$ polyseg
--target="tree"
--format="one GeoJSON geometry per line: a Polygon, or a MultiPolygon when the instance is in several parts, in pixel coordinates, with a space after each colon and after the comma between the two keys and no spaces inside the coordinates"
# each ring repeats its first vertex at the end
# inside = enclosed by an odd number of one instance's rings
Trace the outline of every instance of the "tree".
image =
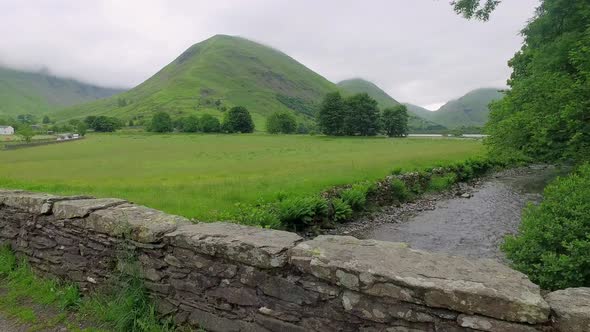
{"type": "Polygon", "coordinates": [[[79,122],[76,129],[78,134],[83,137],[84,136],[86,135],[87,129],[88,128],[86,124],[83,122],[79,122]]]}
{"type": "Polygon", "coordinates": [[[456,0],[451,2],[454,8],[455,12],[464,16],[465,18],[470,19],[474,18],[480,20],[485,21],[489,20],[490,15],[496,8],[501,2],[501,0],[456,0]]]}
{"type": "Polygon", "coordinates": [[[285,134],[290,134],[295,132],[297,128],[297,124],[296,120],[294,116],[288,113],[284,112],[276,112],[272,114],[267,118],[266,127],[267,131],[272,134],[284,133],[285,134]]]}
{"type": "Polygon", "coordinates": [[[17,132],[17,134],[23,138],[23,140],[27,142],[27,143],[31,142],[33,137],[34,137],[34,132],[30,125],[26,124],[25,124],[21,126],[20,126],[17,132]]]}
{"type": "Polygon", "coordinates": [[[21,114],[17,116],[17,118],[18,122],[24,124],[34,124],[35,122],[35,118],[33,115],[29,114],[21,114]]]}
{"type": "Polygon", "coordinates": [[[343,99],[339,92],[333,92],[326,95],[323,100],[318,115],[318,125],[322,133],[335,136],[343,134],[343,130],[345,106],[343,99]]]}
{"type": "Polygon", "coordinates": [[[237,106],[232,108],[225,114],[223,123],[223,127],[225,131],[232,133],[252,133],[254,130],[254,124],[252,120],[251,116],[248,110],[244,107],[241,106],[237,106]]]}
{"type": "Polygon", "coordinates": [[[383,110],[382,118],[383,128],[386,135],[390,137],[405,137],[408,133],[408,121],[409,117],[406,105],[397,105],[397,106],[383,110]]]}
{"type": "Polygon", "coordinates": [[[129,120],[128,125],[129,127],[133,127],[134,125],[134,124],[133,120],[129,120]]]}
{"type": "Polygon", "coordinates": [[[93,128],[94,130],[94,122],[96,121],[97,117],[95,116],[87,116],[84,120],[84,121],[88,127],[89,128],[93,128]]]}
{"type": "Polygon", "coordinates": [[[485,141],[494,156],[520,156],[540,160],[550,160],[571,159],[577,161],[590,160],[590,2],[582,1],[543,0],[537,11],[537,15],[522,32],[525,41],[521,49],[509,62],[513,71],[508,83],[510,88],[503,99],[491,105],[490,119],[485,130],[491,137],[485,141]]]}
{"type": "Polygon", "coordinates": [[[168,132],[172,132],[174,128],[173,129],[173,124],[171,118],[169,114],[165,112],[157,112],[152,118],[151,126],[150,127],[150,131],[162,133],[168,132]]]}
{"type": "Polygon", "coordinates": [[[343,131],[346,135],[374,136],[378,133],[379,125],[379,111],[377,102],[366,93],[360,93],[347,98],[345,101],[345,107],[343,131]]]}
{"type": "Polygon", "coordinates": [[[199,131],[200,127],[200,122],[198,117],[194,115],[192,115],[183,119],[182,130],[184,132],[194,133],[199,131]]]}
{"type": "Polygon", "coordinates": [[[48,117],[50,116],[45,115],[43,118],[42,123],[45,124],[50,124],[51,122],[50,118],[48,117]]]}
{"type": "MultiPolygon", "coordinates": [[[[117,119],[112,117],[103,116],[99,116],[94,118],[94,121],[91,122],[92,124],[91,128],[93,129],[97,132],[113,132],[122,127],[122,123],[117,119]]],[[[87,124],[86,120],[85,123],[87,124]]]]}
{"type": "Polygon", "coordinates": [[[221,127],[220,123],[218,119],[209,114],[203,114],[199,120],[200,126],[200,130],[206,133],[219,132],[221,127]]]}

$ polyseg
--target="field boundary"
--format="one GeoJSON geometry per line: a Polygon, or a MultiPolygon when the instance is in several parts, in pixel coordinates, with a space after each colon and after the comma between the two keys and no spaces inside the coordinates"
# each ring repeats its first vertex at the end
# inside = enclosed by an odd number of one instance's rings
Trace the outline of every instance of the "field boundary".
{"type": "Polygon", "coordinates": [[[83,139],[85,139],[85,137],[78,137],[80,138],[75,138],[64,140],[59,140],[55,139],[49,140],[45,140],[33,141],[29,143],[24,143],[18,142],[10,143],[4,142],[0,144],[1,145],[3,145],[3,150],[13,150],[17,149],[33,147],[46,145],[63,143],[82,140],[83,139]]]}
{"type": "MultiPolygon", "coordinates": [[[[137,258],[139,275],[155,302],[161,317],[171,317],[178,325],[190,325],[212,331],[323,331],[332,330],[355,331],[363,328],[375,331],[401,327],[418,331],[461,329],[465,331],[542,331],[555,322],[564,323],[570,315],[550,316],[550,304],[555,312],[579,309],[547,303],[539,289],[522,274],[492,260],[476,260],[409,249],[404,244],[358,239],[345,236],[322,236],[306,241],[295,233],[219,222],[194,224],[183,218],[116,199],[96,199],[86,196],[59,196],[15,190],[1,190],[0,195],[0,245],[9,245],[20,257],[25,258],[38,273],[75,282],[83,293],[97,289],[109,281],[113,275],[125,272],[130,253],[137,258]]],[[[582,296],[571,290],[572,296],[582,296]]]]}

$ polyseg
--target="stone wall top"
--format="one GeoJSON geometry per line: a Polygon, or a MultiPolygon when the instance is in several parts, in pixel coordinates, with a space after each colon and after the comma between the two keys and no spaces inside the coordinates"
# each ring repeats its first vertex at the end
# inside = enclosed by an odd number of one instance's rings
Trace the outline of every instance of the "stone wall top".
{"type": "Polygon", "coordinates": [[[91,196],[60,196],[43,193],[37,193],[20,190],[0,190],[0,205],[5,205],[11,207],[16,208],[35,214],[46,214],[51,212],[53,204],[56,202],[66,200],[75,200],[91,198],[91,196]]]}
{"type": "Polygon", "coordinates": [[[284,266],[287,261],[287,250],[294,247],[302,239],[299,235],[290,232],[246,226],[229,223],[219,222],[215,223],[202,223],[179,227],[178,230],[165,236],[173,245],[190,249],[196,252],[212,256],[221,257],[253,266],[264,268],[274,268],[284,266]]]}
{"type": "Polygon", "coordinates": [[[302,271],[355,291],[433,307],[450,309],[469,314],[475,313],[508,321],[534,323],[540,323],[548,320],[549,306],[541,296],[539,287],[529,281],[526,276],[492,260],[478,260],[410,249],[406,245],[372,240],[359,240],[353,237],[337,236],[320,236],[312,240],[300,243],[290,251],[290,262],[302,271]]]}

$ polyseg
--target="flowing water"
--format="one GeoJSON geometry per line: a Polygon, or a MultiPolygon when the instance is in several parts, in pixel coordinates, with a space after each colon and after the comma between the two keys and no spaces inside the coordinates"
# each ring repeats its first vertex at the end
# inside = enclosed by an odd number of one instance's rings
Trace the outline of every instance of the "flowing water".
{"type": "Polygon", "coordinates": [[[354,234],[360,238],[407,243],[413,248],[478,258],[487,258],[504,259],[499,247],[505,235],[516,233],[520,222],[522,209],[529,203],[535,204],[541,201],[543,188],[556,176],[564,174],[566,170],[550,166],[536,166],[514,171],[503,172],[488,178],[470,190],[471,198],[454,197],[437,200],[433,209],[416,213],[403,219],[383,223],[354,234]]]}

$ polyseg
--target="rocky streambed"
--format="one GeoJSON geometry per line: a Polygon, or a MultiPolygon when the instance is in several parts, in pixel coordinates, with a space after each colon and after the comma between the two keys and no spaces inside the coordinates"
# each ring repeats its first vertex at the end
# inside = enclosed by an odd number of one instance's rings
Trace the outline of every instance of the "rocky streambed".
{"type": "Polygon", "coordinates": [[[567,173],[568,169],[549,165],[534,165],[499,172],[470,183],[459,183],[450,190],[444,192],[425,195],[413,202],[395,206],[384,207],[379,211],[365,215],[354,221],[340,225],[335,229],[326,232],[332,234],[351,235],[361,239],[372,239],[407,243],[413,248],[475,258],[490,258],[505,260],[499,246],[506,235],[516,233],[520,223],[522,210],[529,203],[535,204],[541,201],[544,187],[556,177],[567,173]]]}

